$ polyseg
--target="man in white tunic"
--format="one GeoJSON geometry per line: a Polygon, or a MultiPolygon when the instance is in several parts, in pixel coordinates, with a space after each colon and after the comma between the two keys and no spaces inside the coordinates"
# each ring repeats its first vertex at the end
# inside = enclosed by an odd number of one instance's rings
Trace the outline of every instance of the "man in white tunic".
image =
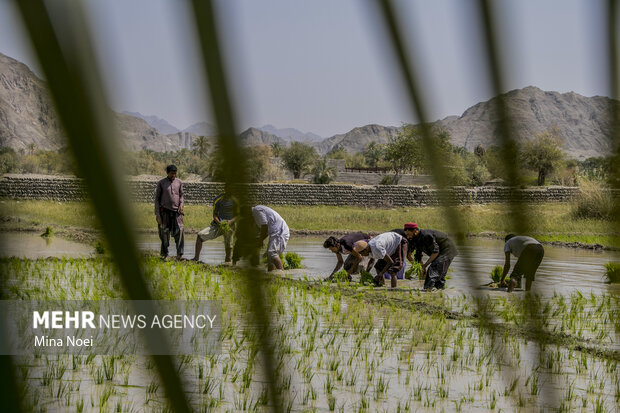
{"type": "Polygon", "coordinates": [[[258,241],[261,248],[265,238],[269,237],[267,249],[267,256],[268,272],[277,269],[283,269],[283,264],[280,255],[284,253],[286,247],[290,236],[289,228],[283,218],[277,212],[272,209],[262,205],[258,205],[252,208],[252,215],[255,222],[259,229],[258,241]]]}
{"type": "Polygon", "coordinates": [[[404,258],[407,254],[407,248],[408,244],[407,240],[397,233],[393,232],[387,232],[379,235],[367,242],[363,241],[359,241],[354,244],[354,249],[358,251],[363,257],[369,255],[377,261],[374,267],[377,273],[374,279],[375,286],[381,286],[385,285],[384,276],[386,272],[391,275],[391,288],[397,287],[397,274],[404,269],[404,258]]]}

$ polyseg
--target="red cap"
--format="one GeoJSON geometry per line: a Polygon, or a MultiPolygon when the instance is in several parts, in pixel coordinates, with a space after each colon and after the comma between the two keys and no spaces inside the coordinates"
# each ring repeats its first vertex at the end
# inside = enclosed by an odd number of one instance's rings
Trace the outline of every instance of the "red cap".
{"type": "Polygon", "coordinates": [[[409,230],[418,229],[418,225],[416,223],[410,222],[405,224],[404,227],[405,230],[409,230]]]}

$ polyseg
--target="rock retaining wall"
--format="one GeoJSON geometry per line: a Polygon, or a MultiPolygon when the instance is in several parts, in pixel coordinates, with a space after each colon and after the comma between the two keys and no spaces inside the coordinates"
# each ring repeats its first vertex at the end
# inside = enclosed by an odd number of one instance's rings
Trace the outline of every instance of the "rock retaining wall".
{"type": "MultiPolygon", "coordinates": [[[[295,205],[357,205],[379,207],[439,205],[440,201],[439,192],[426,186],[391,186],[375,185],[371,186],[337,185],[285,184],[265,183],[265,184],[248,184],[248,192],[255,203],[274,205],[282,204],[295,205]]],[[[62,201],[77,201],[86,199],[84,187],[81,180],[77,178],[13,176],[0,177],[0,197],[14,199],[38,199],[62,201]]],[[[455,187],[450,190],[447,197],[452,204],[479,204],[507,202],[515,196],[529,202],[563,202],[571,200],[580,192],[577,187],[559,187],[528,188],[514,191],[506,187],[479,187],[473,188],[455,187]]],[[[223,183],[187,182],[184,184],[185,202],[189,204],[210,204],[216,195],[223,191],[223,183]]],[[[128,184],[133,200],[139,202],[153,202],[156,182],[130,180],[128,184]]]]}

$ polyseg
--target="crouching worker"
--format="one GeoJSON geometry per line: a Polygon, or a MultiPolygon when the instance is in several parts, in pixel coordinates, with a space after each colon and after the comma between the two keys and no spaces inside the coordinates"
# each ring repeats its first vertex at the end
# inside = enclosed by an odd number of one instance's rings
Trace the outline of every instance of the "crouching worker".
{"type": "Polygon", "coordinates": [[[223,235],[225,247],[225,263],[231,262],[232,244],[233,232],[235,228],[235,222],[239,214],[239,208],[238,201],[231,194],[230,187],[226,184],[224,192],[216,197],[213,202],[213,219],[210,226],[200,231],[197,235],[195,250],[194,261],[198,261],[202,247],[203,242],[216,238],[223,235]]]}
{"type": "Polygon", "coordinates": [[[521,279],[524,275],[526,279],[525,291],[529,291],[534,280],[536,272],[544,256],[544,249],[540,242],[531,237],[525,236],[517,236],[510,234],[505,237],[505,244],[504,248],[505,256],[505,261],[502,275],[500,281],[500,286],[507,287],[507,292],[512,292],[514,288],[521,287],[521,279]],[[507,286],[505,279],[510,269],[510,254],[515,255],[518,259],[510,276],[510,282],[507,286]]]}
{"type": "Polygon", "coordinates": [[[283,264],[279,254],[284,254],[290,235],[289,229],[283,218],[274,210],[265,206],[259,205],[252,208],[252,216],[258,228],[258,234],[257,243],[259,248],[261,248],[265,238],[269,237],[267,249],[267,262],[268,272],[276,269],[283,270],[283,264]]]}
{"type": "MultiPolygon", "coordinates": [[[[352,280],[351,274],[355,274],[359,272],[359,264],[363,258],[358,252],[353,250],[354,244],[359,241],[369,241],[370,237],[369,235],[361,232],[357,232],[346,235],[339,239],[335,237],[331,236],[325,240],[323,247],[328,249],[337,256],[337,263],[333,271],[324,281],[328,281],[332,279],[334,274],[339,271],[342,266],[347,273],[348,281],[352,280]],[[344,261],[342,255],[348,255],[344,261]]],[[[369,268],[375,260],[371,258],[368,268],[369,268]]]]}
{"type": "Polygon", "coordinates": [[[445,278],[452,261],[458,254],[455,244],[445,233],[435,230],[421,230],[416,223],[405,223],[404,228],[408,238],[415,241],[415,261],[421,263],[423,253],[429,256],[428,260],[422,264],[423,274],[425,275],[424,290],[430,290],[434,288],[441,289],[445,288],[445,278]]]}
{"type": "Polygon", "coordinates": [[[375,286],[382,286],[385,284],[384,275],[387,272],[391,277],[391,288],[397,287],[397,275],[403,268],[404,262],[407,252],[407,240],[398,234],[393,232],[387,232],[379,235],[368,241],[359,241],[354,245],[354,250],[358,252],[363,256],[369,256],[377,260],[374,267],[377,274],[374,278],[374,282],[375,286]]]}

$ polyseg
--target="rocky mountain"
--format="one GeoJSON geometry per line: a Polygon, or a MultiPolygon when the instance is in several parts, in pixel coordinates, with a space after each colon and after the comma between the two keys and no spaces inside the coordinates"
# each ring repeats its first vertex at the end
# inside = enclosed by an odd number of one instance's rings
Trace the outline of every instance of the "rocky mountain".
{"type": "MultiPolygon", "coordinates": [[[[11,58],[0,53],[0,146],[12,148],[18,150],[34,145],[37,149],[56,150],[64,145],[64,133],[58,120],[45,82],[37,77],[27,66],[11,58]]],[[[125,149],[130,150],[150,149],[156,151],[172,151],[180,149],[179,139],[173,140],[163,135],[156,129],[150,126],[145,120],[124,114],[114,113],[115,120],[125,149]]]]}
{"type": "Polygon", "coordinates": [[[287,141],[279,137],[259,129],[251,127],[244,131],[240,134],[241,144],[245,146],[266,145],[270,145],[273,143],[277,143],[283,146],[287,144],[287,141]]]}
{"type": "Polygon", "coordinates": [[[357,127],[346,133],[333,136],[313,145],[316,147],[318,153],[322,155],[339,148],[342,148],[351,153],[356,153],[364,150],[367,144],[374,141],[380,144],[384,144],[388,142],[389,138],[398,132],[400,128],[373,124],[361,127],[357,127]]]}
{"type": "MultiPolygon", "coordinates": [[[[558,128],[564,141],[563,148],[568,156],[575,159],[607,155],[611,149],[608,140],[610,128],[607,112],[612,100],[605,97],[585,97],[574,92],[564,93],[545,91],[535,87],[527,87],[511,91],[503,95],[512,117],[514,137],[521,142],[532,139],[539,133],[554,126],[558,128]]],[[[488,101],[479,103],[468,109],[459,117],[452,116],[437,122],[450,133],[454,144],[472,151],[480,144],[487,147],[499,141],[499,132],[494,124],[497,117],[494,108],[494,98],[488,101]]]]}
{"type": "Polygon", "coordinates": [[[55,150],[60,148],[63,143],[63,134],[53,106],[46,89],[45,82],[34,75],[27,66],[0,53],[0,146],[23,150],[32,144],[41,149],[55,150]]]}
{"type": "Polygon", "coordinates": [[[217,130],[215,126],[207,122],[198,122],[184,129],[182,132],[187,132],[192,133],[198,136],[216,136],[217,130]]]}
{"type": "Polygon", "coordinates": [[[307,143],[319,142],[323,140],[323,137],[310,132],[305,133],[293,128],[277,128],[271,124],[267,124],[257,129],[279,137],[284,139],[288,141],[297,141],[307,143]]]}
{"type": "Polygon", "coordinates": [[[166,120],[153,115],[144,115],[139,112],[134,112],[124,111],[123,114],[131,116],[145,120],[149,125],[157,129],[161,134],[165,135],[174,134],[180,131],[179,129],[172,125],[166,120]]]}

